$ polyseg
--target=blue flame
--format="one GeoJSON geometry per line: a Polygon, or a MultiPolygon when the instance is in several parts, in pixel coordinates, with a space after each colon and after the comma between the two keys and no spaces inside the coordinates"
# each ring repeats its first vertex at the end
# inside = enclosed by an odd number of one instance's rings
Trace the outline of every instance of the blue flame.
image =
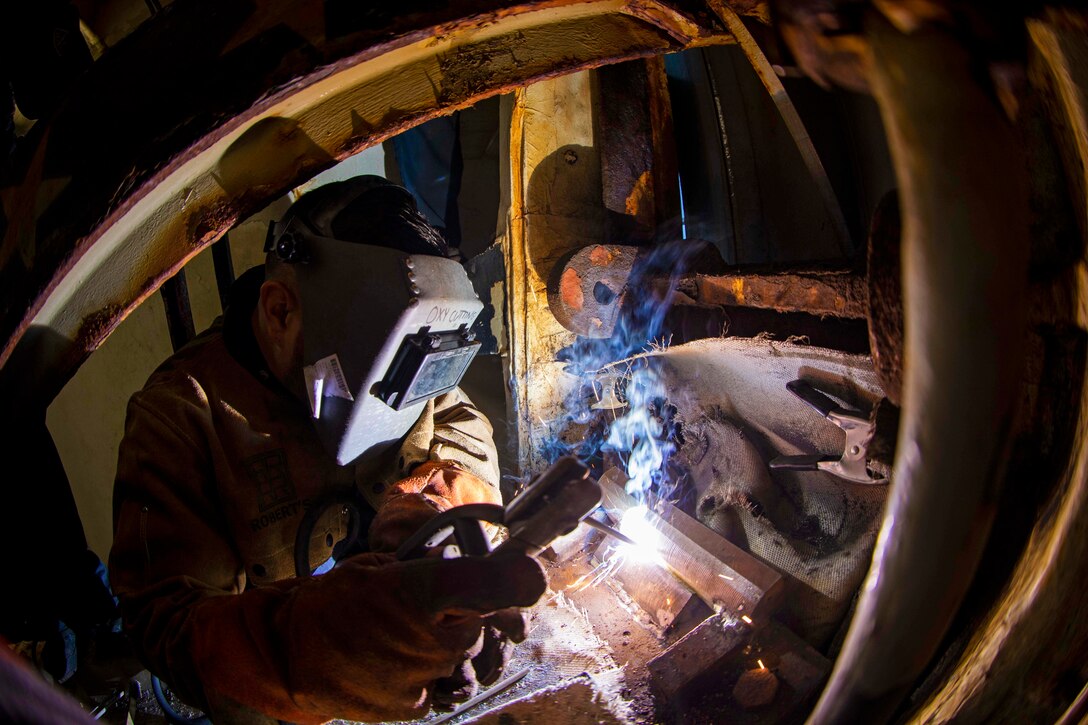
{"type": "Polygon", "coordinates": [[[676,284],[699,245],[681,240],[657,246],[640,255],[628,282],[620,315],[612,337],[605,339],[581,338],[560,352],[559,359],[567,363],[566,371],[579,377],[580,383],[564,402],[566,413],[562,420],[554,421],[554,430],[564,430],[576,425],[588,426],[580,439],[572,441],[556,436],[546,442],[545,456],[551,461],[570,452],[587,460],[609,451],[615,452],[625,463],[629,492],[642,502],[652,491],[665,496],[665,465],[675,448],[663,419],[663,405],[667,392],[656,370],[651,366],[635,363],[622,373],[618,387],[627,405],[623,414],[613,419],[609,412],[591,409],[603,393],[597,384],[599,373],[615,363],[669,342],[664,330],[665,316],[675,296],[676,284]],[[668,286],[654,286],[647,283],[651,277],[661,278],[668,274],[668,286]]]}
{"type": "Polygon", "coordinates": [[[665,482],[664,465],[676,447],[668,436],[659,414],[666,392],[656,369],[645,365],[632,371],[626,384],[627,413],[616,419],[610,427],[606,444],[608,448],[622,454],[627,452],[626,471],[628,476],[627,491],[640,501],[644,501],[650,492],[662,492],[665,482]]]}

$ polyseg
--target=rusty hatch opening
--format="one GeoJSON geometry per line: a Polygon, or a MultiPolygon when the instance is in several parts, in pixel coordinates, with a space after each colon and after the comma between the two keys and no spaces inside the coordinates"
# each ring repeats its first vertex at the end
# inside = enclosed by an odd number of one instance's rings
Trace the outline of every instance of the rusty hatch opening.
{"type": "MultiPolygon", "coordinates": [[[[1085,80],[1076,61],[1088,45],[1081,11],[958,11],[948,2],[815,13],[808,3],[490,3],[409,14],[293,11],[269,30],[242,7],[176,4],[101,57],[133,60],[161,39],[198,27],[202,8],[225,28],[186,62],[261,79],[199,98],[176,120],[163,105],[148,127],[96,128],[119,143],[115,159],[99,145],[78,161],[80,107],[98,93],[131,111],[130,91],[92,78],[56,116],[31,127],[4,185],[4,381],[11,440],[48,458],[69,519],[56,545],[108,556],[110,471],[92,472],[81,450],[115,446],[88,390],[141,384],[154,360],[184,345],[222,309],[235,272],[260,261],[258,230],[301,194],[332,179],[377,172],[408,186],[455,249],[486,309],[473,327],[483,349],[464,385],[495,425],[507,502],[558,458],[577,456],[603,488],[595,526],[581,525],[542,552],[550,589],[530,614],[530,631],[499,683],[464,708],[422,722],[729,722],[1042,721],[1076,717],[1088,646],[1078,575],[1088,569],[1083,529],[1082,398],[1085,346],[1082,289],[1085,80]],[[337,16],[344,32],[318,31],[337,16]]],[[[151,696],[117,675],[94,681],[76,667],[55,678],[107,721],[161,722],[151,696]]],[[[40,660],[45,646],[25,618],[2,632],[40,660]]],[[[27,599],[51,617],[71,591],[66,580],[27,599]]],[[[41,507],[47,486],[19,493],[18,511],[41,507]]],[[[39,582],[37,558],[18,573],[39,582]]]]}

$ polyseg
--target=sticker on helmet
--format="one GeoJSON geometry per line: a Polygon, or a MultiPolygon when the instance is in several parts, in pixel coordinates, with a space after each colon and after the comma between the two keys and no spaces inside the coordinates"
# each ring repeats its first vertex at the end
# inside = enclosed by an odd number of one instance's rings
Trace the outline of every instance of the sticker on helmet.
{"type": "Polygon", "coordinates": [[[348,385],[337,355],[334,354],[316,361],[313,365],[305,366],[303,372],[309,397],[312,415],[316,419],[320,418],[321,408],[321,402],[324,397],[337,397],[350,401],[355,401],[348,385]]]}

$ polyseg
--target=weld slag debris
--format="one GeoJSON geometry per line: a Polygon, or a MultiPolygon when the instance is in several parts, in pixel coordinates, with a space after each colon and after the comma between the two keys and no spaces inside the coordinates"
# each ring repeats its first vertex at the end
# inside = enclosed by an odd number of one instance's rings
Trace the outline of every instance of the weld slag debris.
{"type": "Polygon", "coordinates": [[[636,360],[624,366],[623,362],[635,355],[668,346],[669,339],[664,328],[665,317],[673,300],[677,283],[700,246],[686,241],[677,241],[662,244],[639,254],[628,282],[620,315],[612,336],[606,339],[582,338],[560,352],[558,359],[566,364],[565,371],[578,377],[580,382],[564,402],[565,417],[553,422],[552,429],[561,432],[546,442],[545,456],[550,461],[571,453],[588,462],[606,452],[614,452],[623,460],[628,477],[627,492],[643,503],[650,496],[669,497],[665,465],[675,448],[665,410],[667,391],[656,368],[636,360]],[[625,404],[625,412],[594,410],[591,406],[606,394],[598,382],[610,377],[619,397],[625,404]],[[663,297],[644,281],[667,273],[671,277],[663,297]],[[562,431],[579,430],[575,440],[563,437],[562,431]]]}

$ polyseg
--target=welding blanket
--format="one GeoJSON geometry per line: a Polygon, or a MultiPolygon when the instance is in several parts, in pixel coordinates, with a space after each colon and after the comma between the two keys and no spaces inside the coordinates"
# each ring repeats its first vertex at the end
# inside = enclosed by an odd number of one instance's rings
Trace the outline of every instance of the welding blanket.
{"type": "MultiPolygon", "coordinates": [[[[115,537],[110,559],[110,579],[121,602],[126,628],[144,662],[193,704],[206,706],[212,694],[253,704],[252,693],[261,693],[257,702],[296,703],[292,686],[304,676],[295,667],[317,668],[306,681],[325,675],[332,689],[334,674],[321,666],[321,642],[284,644],[294,633],[320,631],[320,623],[303,623],[292,615],[297,587],[313,588],[313,579],[293,579],[295,535],[307,509],[352,491],[379,505],[384,491],[429,461],[456,465],[461,475],[445,480],[440,492],[426,491],[435,507],[468,502],[500,503],[496,456],[490,424],[458,389],[432,400],[400,446],[379,459],[352,467],[337,466],[318,440],[305,405],[239,361],[219,327],[213,327],[164,363],[130,401],[114,494],[115,537]],[[287,652],[310,652],[303,662],[286,661],[287,652]],[[233,673],[210,682],[204,675],[210,671],[233,673]]],[[[333,505],[316,521],[310,541],[310,567],[326,560],[348,529],[347,511],[333,505]]],[[[354,713],[366,712],[368,695],[374,698],[372,714],[384,712],[379,705],[398,694],[387,687],[387,677],[361,678],[345,701],[354,713]]],[[[372,583],[351,595],[358,618],[380,627],[381,603],[394,595],[380,589],[388,578],[372,575],[372,583]]],[[[302,722],[320,721],[339,713],[296,710],[278,716],[302,722]]],[[[388,640],[413,634],[395,629],[382,632],[388,640]]]]}
{"type": "Polygon", "coordinates": [[[803,378],[848,406],[868,413],[883,395],[868,357],[807,346],[761,339],[724,338],[691,343],[644,356],[660,377],[670,405],[675,406],[681,441],[671,463],[686,474],[695,491],[695,513],[703,523],[786,574],[787,595],[779,618],[816,647],[823,647],[836,632],[867,570],[880,524],[887,486],[855,484],[821,471],[770,470],[767,463],[777,455],[843,454],[844,432],[786,390],[786,382],[803,378]]]}

